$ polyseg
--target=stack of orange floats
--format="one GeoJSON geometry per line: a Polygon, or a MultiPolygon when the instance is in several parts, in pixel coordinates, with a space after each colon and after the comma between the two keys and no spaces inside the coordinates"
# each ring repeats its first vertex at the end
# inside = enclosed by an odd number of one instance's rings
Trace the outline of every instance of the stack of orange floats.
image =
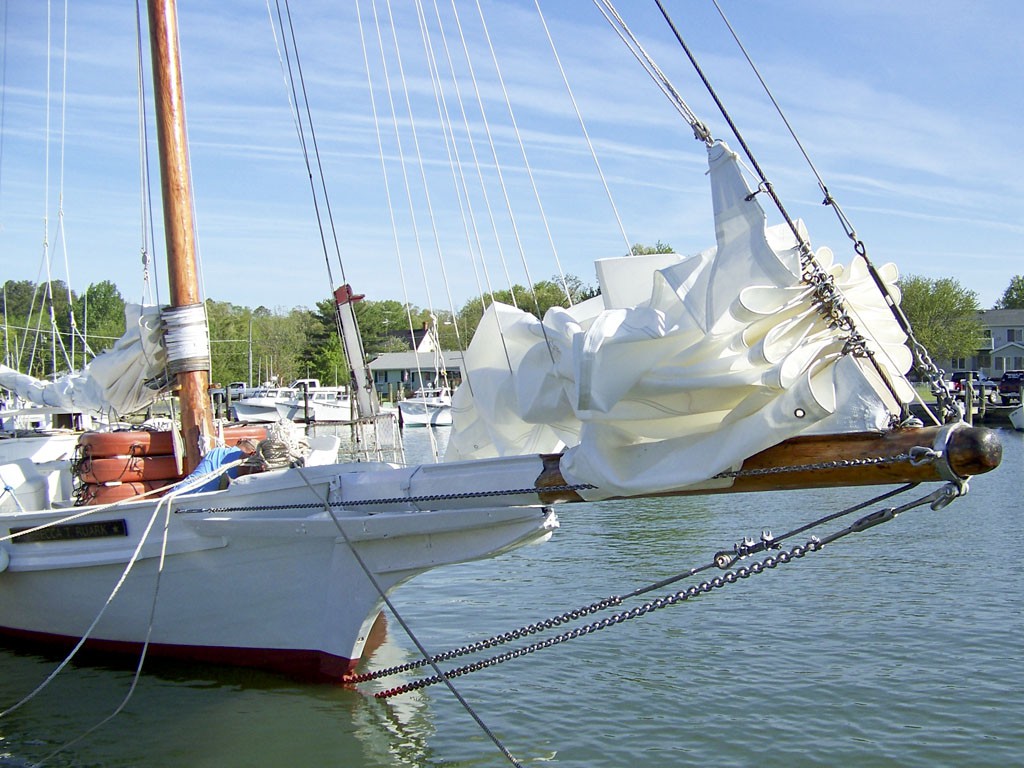
{"type": "MultiPolygon", "coordinates": [[[[78,442],[79,460],[75,463],[74,473],[78,486],[78,503],[83,505],[113,503],[171,485],[184,477],[173,452],[172,437],[170,431],[124,431],[83,433],[78,442]]],[[[226,446],[234,446],[243,440],[261,441],[267,437],[266,427],[246,426],[224,429],[224,439],[226,446]]]]}

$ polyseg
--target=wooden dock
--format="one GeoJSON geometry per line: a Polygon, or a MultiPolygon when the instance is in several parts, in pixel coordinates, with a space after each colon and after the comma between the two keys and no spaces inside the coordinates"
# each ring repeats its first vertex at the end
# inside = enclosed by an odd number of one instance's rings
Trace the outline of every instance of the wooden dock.
{"type": "MultiPolygon", "coordinates": [[[[976,425],[981,425],[993,427],[1010,427],[1009,413],[1018,407],[1017,404],[1006,406],[986,403],[982,404],[974,403],[972,418],[968,419],[965,414],[965,420],[976,425]]],[[[924,407],[917,403],[913,403],[910,407],[912,413],[926,423],[930,423],[930,418],[926,415],[924,407]]],[[[933,403],[927,404],[937,416],[939,412],[937,405],[933,403]]]]}

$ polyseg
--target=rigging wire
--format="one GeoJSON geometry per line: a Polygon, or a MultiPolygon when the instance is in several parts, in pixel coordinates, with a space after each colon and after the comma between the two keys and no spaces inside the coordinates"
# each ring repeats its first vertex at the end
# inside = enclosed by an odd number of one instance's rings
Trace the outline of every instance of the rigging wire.
{"type": "Polygon", "coordinates": [[[866,357],[899,407],[906,410],[901,397],[884,365],[880,363],[873,347],[868,344],[868,339],[861,333],[849,312],[846,299],[830,275],[823,270],[799,226],[789,213],[743,137],[721,99],[713,87],[660,0],[654,0],[698,76],[729,126],[753,167],[760,182],[756,194],[763,192],[769,196],[796,240],[800,255],[801,279],[814,290],[814,304],[825,319],[840,333],[845,334],[844,354],[866,357]]]}
{"type": "MultiPolygon", "coordinates": [[[[395,206],[392,194],[384,151],[383,138],[381,130],[381,122],[374,93],[374,84],[370,64],[368,47],[362,19],[361,2],[357,0],[355,4],[356,18],[367,81],[367,87],[381,167],[381,174],[394,243],[399,280],[403,293],[405,314],[411,338],[415,347],[415,331],[412,317],[408,283],[405,272],[404,261],[401,256],[401,245],[398,229],[395,206]]],[[[375,6],[373,12],[375,23],[377,23],[377,16],[375,6]]],[[[382,67],[384,56],[382,46],[381,48],[382,67]]],[[[382,39],[378,29],[378,40],[382,39]]]]}
{"type": "MultiPolygon", "coordinates": [[[[498,79],[508,112],[510,121],[523,162],[523,167],[527,175],[540,216],[563,290],[570,306],[574,303],[573,298],[566,282],[564,270],[562,266],[546,212],[542,202],[533,171],[519,127],[505,80],[501,72],[498,59],[480,1],[477,0],[477,7],[485,40],[490,51],[495,73],[498,79]]],[[[530,274],[525,252],[520,245],[524,269],[538,315],[541,314],[533,279],[530,274]]]]}
{"type": "MultiPolygon", "coordinates": [[[[58,217],[57,232],[64,264],[64,273],[67,279],[65,285],[70,336],[70,358],[62,337],[55,324],[56,337],[69,368],[75,368],[75,349],[79,334],[75,318],[71,289],[71,279],[67,248],[66,227],[63,204],[64,199],[67,99],[68,55],[68,4],[69,0],[65,0],[63,26],[63,42],[60,133],[60,145],[58,201],[58,217]]],[[[83,349],[83,362],[87,351],[83,349]]]]}
{"type": "Polygon", "coordinates": [[[153,220],[153,212],[151,174],[149,163],[146,95],[144,57],[144,41],[142,19],[141,0],[136,0],[136,43],[138,100],[137,105],[139,141],[140,179],[140,254],[143,271],[141,304],[160,304],[159,270],[152,270],[153,256],[155,252],[155,228],[153,220]]]}
{"type": "MultiPolygon", "coordinates": [[[[310,158],[309,142],[314,144],[314,152],[319,163],[319,155],[315,145],[315,132],[311,125],[307,128],[303,123],[302,111],[299,107],[298,98],[300,91],[305,99],[305,86],[298,60],[298,53],[295,49],[295,41],[294,30],[291,26],[290,8],[287,0],[284,1],[292,45],[289,49],[289,36],[285,34],[286,26],[282,15],[281,0],[276,0],[277,23],[281,31],[281,40],[284,47],[284,57],[287,67],[287,78],[290,91],[290,101],[294,109],[293,115],[310,186],[322,249],[331,286],[335,284],[332,271],[328,245],[322,216],[320,210],[320,202],[310,158]],[[293,56],[295,60],[295,69],[299,71],[297,77],[292,65],[293,56]],[[310,135],[307,143],[307,130],[310,135]]],[[[308,98],[305,103],[307,119],[309,116],[308,98]]],[[[346,281],[342,264],[342,282],[346,281]]]]}
{"type": "MultiPolygon", "coordinates": [[[[916,367],[925,372],[936,390],[940,408],[949,416],[951,408],[956,411],[942,377],[942,371],[938,370],[928,355],[927,351],[916,339],[910,322],[868,255],[866,246],[858,236],[852,223],[830,192],[824,180],[782,108],[717,0],[711,1],[758,80],[816,179],[823,196],[822,204],[832,208],[848,238],[853,242],[855,252],[863,259],[872,279],[900,327],[907,334],[916,367]],[[938,374],[932,381],[934,373],[938,374]]],[[[922,405],[935,421],[940,422],[921,400],[922,405]]]]}
{"type": "MultiPolygon", "coordinates": [[[[398,72],[398,79],[404,99],[413,151],[421,185],[420,193],[426,206],[426,214],[433,240],[434,250],[441,276],[451,304],[451,296],[430,184],[428,179],[419,128],[414,113],[409,85],[391,2],[385,2],[398,72]]],[[[425,256],[417,228],[415,235],[417,253],[433,331],[436,335],[435,305],[432,295],[425,256]]],[[[431,53],[421,3],[415,3],[420,32],[437,100],[435,68],[431,60],[431,53]]],[[[412,199],[412,190],[403,162],[403,173],[410,210],[410,217],[415,222],[412,199]]],[[[435,376],[447,385],[447,372],[442,365],[440,371],[435,361],[435,376]]],[[[418,354],[416,364],[422,389],[424,379],[418,354]]],[[[399,132],[397,115],[394,111],[396,140],[399,132]]],[[[431,432],[431,442],[437,457],[438,447],[431,432]]],[[[435,346],[435,354],[439,356],[440,352],[435,346]]]]}
{"type": "MultiPolygon", "coordinates": [[[[494,240],[494,245],[507,282],[511,287],[512,283],[494,210],[483,174],[483,164],[481,163],[474,134],[471,128],[465,102],[458,80],[455,76],[455,67],[452,63],[453,84],[463,121],[463,125],[478,181],[480,192],[488,218],[494,240]]],[[[482,112],[482,103],[479,86],[469,49],[468,41],[458,11],[455,0],[451,0],[453,21],[457,30],[467,72],[475,94],[485,130],[489,130],[486,114],[482,112]]],[[[476,223],[476,217],[472,217],[481,264],[491,301],[495,300],[493,282],[488,268],[480,233],[476,223]]],[[[484,306],[484,290],[479,291],[482,306],[484,306]]],[[[435,7],[441,27],[440,11],[435,1],[435,7]]],[[[442,34],[446,49],[448,51],[447,35],[442,34]]],[[[517,299],[513,295],[511,300],[514,305],[517,299]]]]}
{"type": "MultiPolygon", "coordinates": [[[[417,255],[428,304],[433,305],[421,240],[419,224],[416,214],[404,147],[390,70],[388,66],[380,15],[375,1],[371,0],[375,30],[381,57],[381,72],[383,77],[398,160],[412,234],[413,245],[417,255]]],[[[409,128],[418,153],[415,124],[412,113],[408,87],[404,80],[404,74],[393,17],[389,3],[385,2],[392,29],[392,39],[400,77],[404,91],[408,113],[409,128]]],[[[415,344],[415,332],[412,315],[412,306],[406,293],[406,311],[412,340],[415,344]]],[[[415,354],[415,368],[420,388],[423,388],[425,380],[419,355],[415,354]]],[[[396,251],[404,276],[404,266],[401,261],[398,230],[396,225],[393,231],[396,244],[396,251]]],[[[433,454],[438,456],[439,448],[432,430],[429,435],[433,454]]],[[[394,212],[398,207],[389,199],[389,210],[395,223],[394,212]]]]}
{"type": "MultiPolygon", "coordinates": [[[[328,189],[304,76],[298,50],[298,45],[289,2],[284,0],[284,16],[281,10],[281,0],[276,0],[277,17],[280,27],[291,94],[289,100],[293,107],[293,112],[303,157],[306,166],[322,249],[335,304],[334,319],[336,331],[343,347],[350,371],[350,387],[355,387],[354,377],[351,373],[357,366],[365,371],[366,365],[364,349],[359,341],[358,318],[353,309],[351,315],[355,328],[356,349],[349,349],[348,335],[343,331],[341,313],[334,290],[335,284],[331,267],[330,252],[321,212],[317,187],[310,160],[310,144],[316,163],[317,179],[335,255],[343,284],[348,284],[328,189]],[[302,112],[298,107],[300,93],[307,121],[305,129],[302,120],[302,112]],[[294,56],[295,70],[291,69],[294,56]],[[288,44],[289,37],[292,44],[290,50],[288,44]],[[308,130],[309,142],[305,137],[308,130]]],[[[273,27],[273,13],[271,19],[273,27]]]]}
{"type": "MultiPolygon", "coordinates": [[[[296,471],[306,484],[311,493],[330,516],[353,556],[383,602],[390,610],[423,657],[429,659],[431,655],[394,605],[388,594],[351,540],[328,498],[321,495],[310,481],[302,467],[296,467],[296,471]]],[[[457,689],[445,673],[434,663],[428,661],[441,680],[461,705],[512,765],[521,768],[521,764],[457,689]]]]}
{"type": "MultiPolygon", "coordinates": [[[[491,56],[492,65],[503,95],[503,99],[523,162],[523,167],[528,177],[555,260],[568,299],[571,305],[571,297],[565,284],[564,275],[551,234],[549,225],[539,196],[531,166],[529,162],[507,88],[480,1],[477,0],[476,5],[484,38],[491,56]]],[[[525,249],[517,222],[512,215],[512,208],[507,188],[503,183],[502,187],[508,205],[513,234],[517,245],[529,292],[533,301],[536,314],[541,317],[540,306],[533,279],[531,275],[525,249]]],[[[540,328],[544,336],[549,353],[554,363],[554,353],[545,328],[542,323],[540,328]]]]}
{"type": "MultiPolygon", "coordinates": [[[[445,95],[441,72],[422,3],[418,1],[416,5],[422,40],[434,91],[438,114],[447,156],[447,164],[451,173],[453,186],[466,239],[467,248],[478,291],[482,295],[482,286],[476,260],[473,255],[473,242],[470,230],[470,221],[472,217],[472,203],[464,175],[453,123],[445,95]]],[[[457,320],[457,313],[445,262],[440,259],[442,276],[459,351],[465,352],[465,344],[457,320]]],[[[453,81],[457,83],[443,26],[436,0],[433,1],[433,8],[445,56],[453,81]]],[[[472,394],[472,383],[468,369],[463,372],[465,382],[472,394]]],[[[440,341],[435,354],[440,354],[440,341]]]]}
{"type": "MultiPolygon", "coordinates": [[[[438,118],[448,155],[448,165],[451,170],[454,166],[452,154],[453,148],[449,140],[448,127],[450,123],[446,118],[443,94],[440,84],[440,73],[421,0],[417,0],[415,7],[428,70],[434,93],[434,100],[438,110],[438,118]]],[[[427,200],[432,232],[442,281],[448,300],[449,310],[454,318],[455,308],[446,263],[444,258],[436,219],[430,205],[429,194],[427,200]]],[[[422,178],[425,189],[427,184],[424,163],[418,152],[422,178]]],[[[457,179],[453,171],[453,180],[460,209],[462,205],[461,197],[458,193],[457,179]]],[[[435,308],[431,307],[431,313],[435,308]]]]}
{"type": "MultiPolygon", "coordinates": [[[[441,102],[444,108],[446,129],[447,128],[446,141],[450,138],[454,162],[451,163],[453,172],[457,174],[457,188],[461,191],[460,206],[470,260],[473,271],[478,295],[484,297],[484,285],[481,279],[481,271],[490,290],[491,282],[484,254],[481,236],[473,206],[472,198],[462,159],[459,152],[459,144],[447,100],[442,97],[441,102]],[[465,208],[461,208],[464,200],[465,208]]],[[[439,6],[437,0],[432,0],[434,15],[455,95],[454,100],[459,109],[467,141],[475,164],[477,160],[475,148],[464,103],[462,97],[453,57],[439,6]]],[[[483,198],[487,201],[486,188],[482,188],[483,198]]],[[[438,84],[443,93],[439,77],[438,84]]],[[[460,349],[463,344],[460,337],[460,349]]]]}
{"type": "MultiPolygon", "coordinates": [[[[4,157],[6,114],[6,103],[7,91],[6,86],[8,38],[8,3],[4,0],[3,5],[3,42],[0,52],[0,222],[3,222],[3,177],[4,157]]],[[[6,316],[6,301],[5,303],[5,318],[6,316]]]]}
{"type": "MultiPolygon", "coordinates": [[[[497,220],[484,177],[483,170],[463,96],[453,64],[452,69],[454,86],[463,121],[468,144],[476,171],[479,188],[493,236],[495,249],[509,288],[510,300],[513,306],[517,306],[517,299],[512,289],[512,283],[504,248],[497,224],[497,220]]],[[[455,0],[451,0],[452,13],[467,72],[480,114],[483,127],[493,155],[494,147],[488,119],[484,110],[480,87],[466,35],[455,0]]],[[[487,291],[492,305],[496,300],[495,291],[475,216],[473,222],[482,270],[487,284],[487,291]]],[[[511,372],[513,367],[504,333],[499,333],[507,369],[511,372]]],[[[479,293],[481,317],[488,307],[487,298],[481,289],[479,293]]],[[[501,318],[495,315],[500,330],[502,322],[501,318]]],[[[445,42],[447,51],[447,35],[443,35],[445,42]]],[[[439,26],[440,13],[438,9],[439,26]]]]}
{"type": "Polygon", "coordinates": [[[654,82],[693,130],[696,138],[710,145],[713,140],[709,131],[699,119],[696,114],[688,105],[650,55],[641,44],[638,39],[615,8],[611,0],[593,0],[596,7],[654,82]]]}
{"type": "MultiPolygon", "coordinates": [[[[607,197],[619,230],[625,243],[627,255],[632,252],[632,246],[599,159],[595,148],[559,55],[545,17],[541,8],[540,0],[535,0],[535,7],[568,96],[578,120],[582,133],[607,197]]],[[[572,305],[572,301],[568,288],[565,284],[565,277],[559,268],[564,288],[572,305]]]]}

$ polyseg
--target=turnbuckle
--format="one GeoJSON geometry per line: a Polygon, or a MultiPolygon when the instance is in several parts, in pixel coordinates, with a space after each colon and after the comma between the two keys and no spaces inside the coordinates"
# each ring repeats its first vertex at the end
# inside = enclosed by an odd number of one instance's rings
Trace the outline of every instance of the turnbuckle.
{"type": "Polygon", "coordinates": [[[741,559],[760,552],[781,547],[770,530],[762,530],[760,541],[756,542],[751,538],[745,536],[742,542],[735,544],[732,551],[724,550],[718,552],[714,557],[714,563],[720,570],[726,570],[741,559]]]}

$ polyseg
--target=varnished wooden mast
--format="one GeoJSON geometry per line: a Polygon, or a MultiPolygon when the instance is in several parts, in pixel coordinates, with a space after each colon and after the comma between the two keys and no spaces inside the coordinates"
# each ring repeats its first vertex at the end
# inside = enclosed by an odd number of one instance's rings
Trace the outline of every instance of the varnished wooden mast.
{"type": "MultiPolygon", "coordinates": [[[[201,303],[196,261],[192,202],[176,14],[174,0],[149,0],[148,7],[163,205],[171,303],[173,307],[185,307],[201,303]]],[[[208,370],[195,370],[177,373],[183,435],[185,440],[186,462],[189,472],[198,464],[208,439],[213,433],[208,370]]]]}

